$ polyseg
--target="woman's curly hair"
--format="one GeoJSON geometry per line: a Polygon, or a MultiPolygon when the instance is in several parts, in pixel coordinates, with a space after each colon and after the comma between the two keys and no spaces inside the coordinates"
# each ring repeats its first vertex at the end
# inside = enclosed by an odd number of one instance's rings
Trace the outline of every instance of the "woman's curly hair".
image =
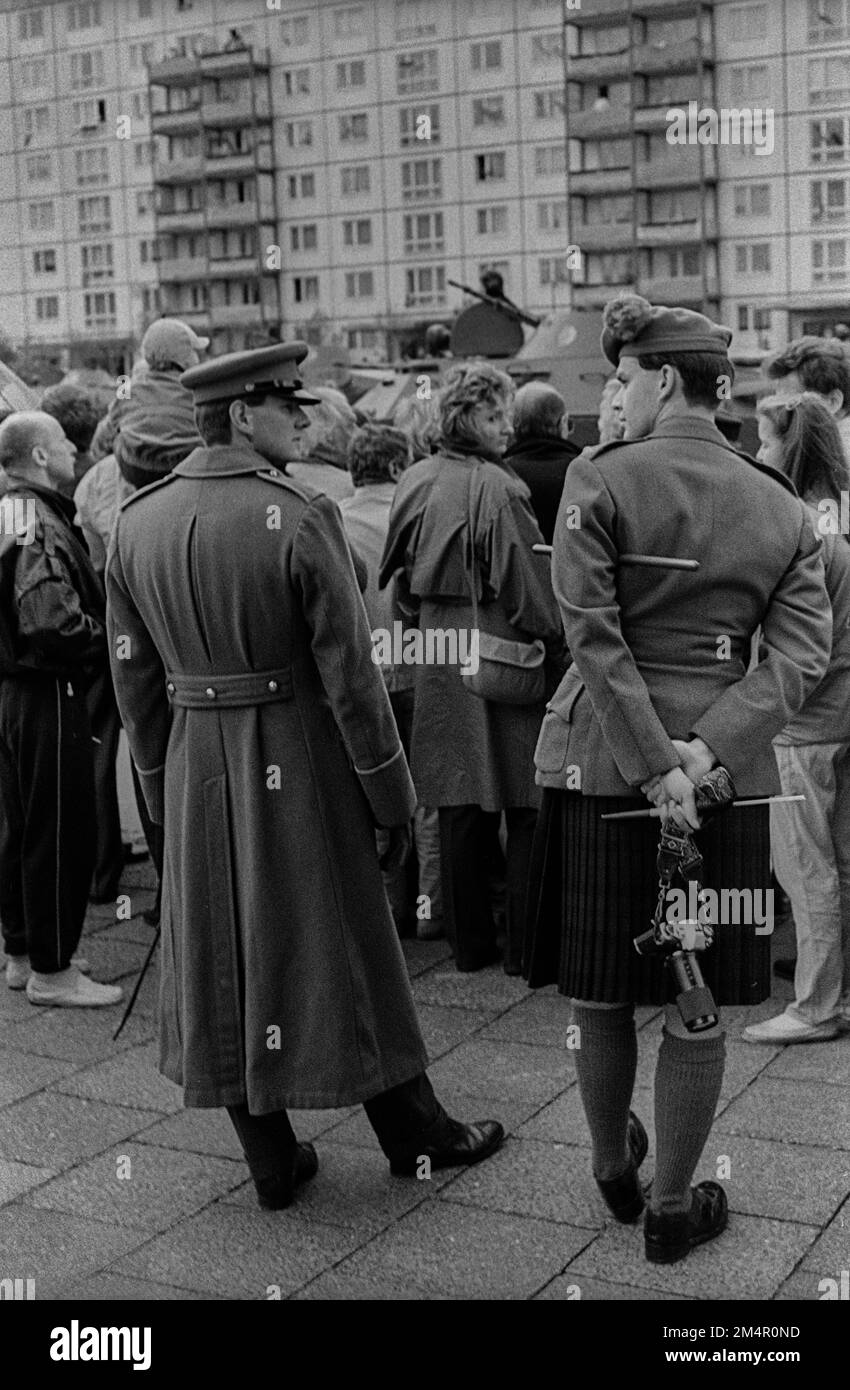
{"type": "Polygon", "coordinates": [[[447,372],[438,403],[442,440],[447,447],[460,446],[474,449],[480,443],[469,418],[478,405],[512,407],[515,391],[514,383],[507,374],[483,361],[455,365],[447,372]]]}

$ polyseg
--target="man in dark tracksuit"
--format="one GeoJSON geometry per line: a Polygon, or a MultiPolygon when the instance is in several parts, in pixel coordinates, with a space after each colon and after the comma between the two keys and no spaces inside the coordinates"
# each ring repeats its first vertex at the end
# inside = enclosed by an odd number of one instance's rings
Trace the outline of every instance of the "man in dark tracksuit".
{"type": "Polygon", "coordinates": [[[103,590],[73,525],[73,504],[57,490],[73,479],[75,450],[55,418],[34,412],[12,415],[0,425],[0,462],[10,481],[0,508],[0,917],[7,956],[6,979],[11,988],[24,988],[34,1004],[95,1007],[118,1003],[122,989],[90,981],[72,958],[81,936],[95,852],[92,738],[86,703],[88,682],[106,660],[103,590]]]}

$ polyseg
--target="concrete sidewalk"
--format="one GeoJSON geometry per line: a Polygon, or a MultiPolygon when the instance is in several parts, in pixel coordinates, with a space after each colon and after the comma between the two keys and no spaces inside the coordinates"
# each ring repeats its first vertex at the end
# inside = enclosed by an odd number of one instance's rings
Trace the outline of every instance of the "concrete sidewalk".
{"type": "MultiPolygon", "coordinates": [[[[754,1009],[727,1009],[728,1063],[718,1116],[697,1178],[724,1178],[732,1213],[727,1234],[674,1267],[650,1266],[643,1259],[641,1226],[624,1228],[609,1220],[590,1174],[589,1143],[567,1042],[568,1006],[552,989],[533,993],[495,968],[472,976],[456,974],[444,942],[404,944],[437,1089],[450,1110],[462,1118],[501,1117],[510,1135],[499,1155],[477,1168],[437,1174],[430,1180],[392,1178],[360,1109],[293,1114],[298,1137],[316,1139],[321,1172],[286,1213],[260,1213],[234,1133],[223,1111],[183,1111],[180,1091],[156,1072],[155,1013],[157,971],[151,969],[131,1022],[116,1045],[111,1039],[120,1011],[38,1010],[0,983],[0,1278],[35,1279],[36,1298],[298,1299],[819,1299],[821,1279],[839,1280],[850,1265],[850,1035],[834,1043],[779,1049],[740,1042],[743,1023],[775,1013],[777,998],[754,1009]]],[[[96,978],[132,984],[153,934],[139,914],[151,901],[149,867],[126,874],[133,917],[117,922],[114,907],[91,909],[84,944],[96,978]]],[[[658,1010],[639,1010],[639,1067],[635,1106],[651,1134],[647,1178],[653,1167],[652,1075],[660,1028],[658,1010]]]]}

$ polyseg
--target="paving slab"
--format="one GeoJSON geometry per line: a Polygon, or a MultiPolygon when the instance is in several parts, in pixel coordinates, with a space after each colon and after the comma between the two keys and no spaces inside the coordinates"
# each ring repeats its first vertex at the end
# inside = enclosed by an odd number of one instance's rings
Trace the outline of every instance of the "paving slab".
{"type": "Polygon", "coordinates": [[[406,1287],[402,1284],[390,1281],[366,1280],[360,1275],[345,1274],[337,1269],[322,1275],[291,1296],[291,1301],[422,1301],[425,1297],[429,1301],[449,1301],[462,1299],[464,1295],[453,1295],[430,1291],[425,1296],[420,1289],[406,1287]]]}
{"type": "MultiPolygon", "coordinates": [[[[819,1237],[808,1250],[802,1263],[805,1269],[818,1270],[834,1278],[838,1278],[841,1271],[850,1271],[850,1199],[848,1199],[819,1237]]],[[[850,1272],[845,1277],[845,1283],[850,1281],[850,1272]]]]}
{"type": "Polygon", "coordinates": [[[88,1301],[109,1302],[126,1301],[226,1301],[224,1296],[206,1292],[197,1292],[153,1282],[121,1276],[107,1270],[102,1273],[58,1289],[53,1297],[74,1303],[88,1301]]]}
{"type": "Polygon", "coordinates": [[[850,1087],[850,1033],[830,1042],[788,1046],[781,1048],[765,1070],[765,1076],[770,1079],[777,1078],[850,1087]]]}
{"type": "MultiPolygon", "coordinates": [[[[140,913],[126,921],[120,921],[112,923],[107,930],[109,938],[114,941],[128,942],[143,945],[146,953],[153,940],[157,928],[145,922],[140,913]]],[[[100,931],[95,939],[99,939],[100,931]]]]}
{"type": "MultiPolygon", "coordinates": [[[[540,1102],[532,1100],[507,1100],[501,1097],[464,1094],[443,1086],[436,1088],[440,1101],[451,1116],[469,1122],[492,1118],[501,1122],[507,1134],[514,1132],[539,1109],[540,1102]]],[[[321,1136],[323,1143],[337,1143],[379,1150],[378,1142],[362,1107],[358,1107],[352,1114],[321,1136]]],[[[298,1136],[303,1137],[295,1125],[298,1136]]]]}
{"type": "Polygon", "coordinates": [[[5,1023],[24,1022],[30,1019],[38,1006],[33,1006],[29,1002],[25,991],[9,989],[4,980],[0,980],[0,1019],[5,1023]]]}
{"type": "Polygon", "coordinates": [[[771,1298],[783,1284],[819,1234],[816,1226],[733,1214],[727,1230],[718,1239],[693,1250],[684,1261],[669,1266],[650,1264],[645,1259],[642,1226],[608,1225],[563,1273],[579,1285],[583,1275],[634,1287],[642,1286],[705,1300],[762,1300],[771,1298]]]}
{"type": "Polygon", "coordinates": [[[55,1170],[35,1165],[0,1160],[0,1206],[13,1200],[25,1192],[43,1183],[55,1175],[55,1170]]]}
{"type": "Polygon", "coordinates": [[[496,1042],[512,1042],[535,1045],[567,1051],[571,1013],[568,1000],[557,995],[529,993],[528,997],[503,1013],[484,1029],[482,1038],[496,1042]]]}
{"type": "Polygon", "coordinates": [[[480,1035],[481,1031],[495,1016],[492,1010],[423,1005],[416,1010],[429,1057],[433,1061],[474,1036],[480,1035]]]}
{"type": "Polygon", "coordinates": [[[228,1193],[244,1180],[245,1165],[228,1159],[214,1158],[130,1143],[123,1143],[45,1184],[29,1194],[27,1203],[40,1209],[60,1211],[151,1231],[160,1231],[228,1193]]]}
{"type": "Polygon", "coordinates": [[[342,1263],[337,1273],[380,1283],[394,1280],[404,1287],[420,1290],[423,1297],[437,1294],[486,1299],[527,1299],[565,1266],[592,1237],[593,1232],[531,1218],[477,1210],[441,1201],[419,1207],[342,1263]]]}
{"type": "Polygon", "coordinates": [[[460,1203],[495,1211],[520,1214],[597,1230],[607,1222],[608,1213],[592,1177],[586,1149],[570,1146],[511,1138],[490,1161],[461,1172],[449,1188],[441,1194],[441,1200],[460,1203]]]}
{"type": "Polygon", "coordinates": [[[49,1084],[73,1072],[75,1064],[33,1055],[4,1047],[0,1052],[0,1107],[42,1090],[49,1084]]]}
{"type": "Polygon", "coordinates": [[[279,1288],[284,1297],[344,1258],[355,1246],[358,1238],[340,1227],[317,1222],[307,1223],[287,1211],[266,1213],[219,1203],[192,1217],[186,1219],[130,1256],[114,1263],[115,1273],[188,1289],[236,1298],[265,1299],[269,1286],[279,1288]]]}
{"type": "Polygon", "coordinates": [[[655,1289],[649,1289],[644,1285],[630,1286],[569,1274],[557,1277],[534,1297],[536,1301],[694,1301],[682,1294],[670,1293],[655,1289]]]}
{"type": "Polygon", "coordinates": [[[24,1202],[0,1209],[0,1265],[9,1277],[35,1278],[36,1300],[55,1296],[54,1285],[98,1270],[115,1258],[131,1250],[147,1237],[140,1232],[59,1212],[38,1210],[24,1202]]]}
{"type": "Polygon", "coordinates": [[[827,1148],[850,1150],[850,1087],[830,1087],[829,1103],[825,1103],[823,1091],[807,1082],[781,1079],[768,1079],[762,1076],[727,1108],[716,1123],[721,1131],[777,1140],[792,1144],[816,1144],[827,1148]]]}
{"type": "Polygon", "coordinates": [[[447,941],[443,938],[430,942],[422,942],[406,939],[401,942],[410,977],[414,978],[429,971],[435,966],[451,961],[451,949],[447,941]]]}
{"type": "Polygon", "coordinates": [[[146,951],[145,946],[113,937],[108,929],[86,937],[85,946],[81,951],[90,962],[92,978],[102,982],[121,980],[128,976],[138,974],[145,959],[146,951]]]}
{"type": "MultiPolygon", "coordinates": [[[[392,1177],[383,1155],[350,1146],[320,1147],[319,1154],[320,1169],[317,1177],[300,1189],[290,1214],[306,1222],[315,1221],[345,1228],[365,1241],[420,1204],[435,1201],[437,1193],[456,1175],[451,1171],[437,1171],[428,1179],[392,1177]]],[[[240,1188],[223,1197],[222,1202],[254,1211],[258,1209],[253,1183],[248,1181],[240,1188]]]]}
{"type": "Polygon", "coordinates": [[[154,1111],[105,1105],[95,1101],[48,1092],[43,1092],[5,1107],[0,1124],[0,1156],[15,1161],[62,1170],[111,1146],[146,1128],[160,1116],[154,1111]]]}
{"type": "MultiPolygon", "coordinates": [[[[801,1267],[794,1272],[775,1296],[777,1301],[821,1301],[838,1302],[841,1298],[829,1297],[841,1292],[840,1272],[836,1270],[823,1272],[801,1267]],[[833,1288],[832,1280],[837,1287],[833,1288]]],[[[841,1316],[846,1318],[846,1313],[841,1312],[841,1316]]]]}
{"type": "Polygon", "coordinates": [[[135,1105],[146,1109],[174,1113],[183,1108],[182,1089],[161,1075],[157,1069],[158,1044],[152,1043],[145,1046],[125,1051],[119,1055],[61,1080],[56,1087],[64,1093],[102,1101],[115,1105],[135,1105]]]}
{"type": "Polygon", "coordinates": [[[731,1210],[748,1214],[819,1225],[829,1222],[844,1201],[850,1188],[850,1157],[814,1146],[789,1144],[720,1132],[713,1129],[695,1175],[695,1181],[720,1179],[727,1194],[731,1210]],[[729,1178],[722,1176],[727,1166],[719,1160],[729,1158],[729,1178]]]}
{"type": "Polygon", "coordinates": [[[11,1044],[36,1055],[58,1058],[79,1063],[114,1056],[127,1049],[152,1040],[155,1035],[155,1024],[152,1018],[140,1012],[134,1012],[117,1042],[111,1038],[122,1017],[118,1009],[86,1010],[34,1007],[30,1005],[29,1012],[17,1025],[11,1044]]]}
{"type": "Polygon", "coordinates": [[[412,982],[413,995],[417,1005],[423,1004],[504,1010],[528,996],[528,987],[522,979],[506,976],[499,965],[482,971],[467,973],[458,973],[453,964],[449,962],[417,976],[412,982]]]}
{"type": "Polygon", "coordinates": [[[140,1143],[174,1150],[219,1156],[244,1161],[243,1152],[235,1131],[225,1111],[221,1109],[190,1109],[179,1112],[148,1127],[137,1137],[140,1143]]]}
{"type": "Polygon", "coordinates": [[[436,1063],[429,1072],[437,1092],[449,1088],[456,1092],[535,1101],[542,1104],[552,1099],[572,1083],[574,1074],[566,1053],[556,1048],[535,1047],[517,1043],[501,1043],[474,1040],[459,1046],[436,1063]]]}

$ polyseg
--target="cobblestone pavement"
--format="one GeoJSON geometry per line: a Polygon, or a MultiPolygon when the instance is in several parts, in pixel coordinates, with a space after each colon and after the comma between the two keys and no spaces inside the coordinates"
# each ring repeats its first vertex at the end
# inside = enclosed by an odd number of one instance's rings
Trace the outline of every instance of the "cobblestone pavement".
{"type": "MultiPolygon", "coordinates": [[[[36,1010],[22,994],[0,989],[0,1278],[34,1278],[37,1298],[260,1299],[275,1297],[305,1299],[818,1299],[820,1280],[835,1279],[850,1266],[850,1035],[832,1043],[784,1048],[748,1045],[739,1039],[744,1022],[771,1015],[790,987],[756,1009],[727,1009],[728,1064],[716,1121],[697,1178],[729,1171],[730,1228],[722,1238],[672,1268],[645,1264],[640,1226],[624,1228],[608,1220],[590,1173],[588,1135],[578,1098],[566,1003],[552,989],[534,993],[496,968],[470,976],[455,973],[444,942],[404,944],[438,1092],[454,1114],[467,1118],[501,1117],[510,1135],[499,1155],[477,1168],[437,1174],[429,1181],[392,1178],[360,1109],[294,1114],[296,1132],[317,1142],[321,1172],[287,1213],[261,1213],[237,1143],[224,1111],[183,1111],[180,1091],[156,1071],[156,969],[148,973],[134,1016],[117,1044],[111,1039],[120,1011],[36,1010]]],[[[117,921],[114,907],[90,909],[84,945],[96,978],[132,984],[153,934],[139,914],[151,901],[149,867],[133,867],[124,881],[132,917],[117,921]]],[[[647,1177],[653,1161],[651,1080],[661,1020],[657,1009],[639,1010],[639,1066],[635,1105],[651,1133],[647,1177]]],[[[776,949],[789,948],[787,926],[777,934],[776,949]]]]}

